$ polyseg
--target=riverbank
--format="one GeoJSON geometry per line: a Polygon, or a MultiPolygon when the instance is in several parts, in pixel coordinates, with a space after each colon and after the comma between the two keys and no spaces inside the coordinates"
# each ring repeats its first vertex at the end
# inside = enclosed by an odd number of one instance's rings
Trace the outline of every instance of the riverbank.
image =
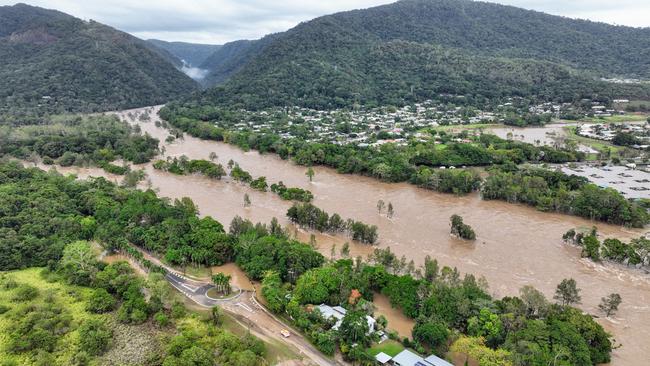
{"type": "MultiPolygon", "coordinates": [[[[598,223],[572,216],[539,212],[533,208],[499,201],[482,201],[477,194],[460,197],[424,190],[405,183],[387,184],[366,177],[338,174],[332,169],[316,167],[314,181],[310,183],[304,174],[306,169],[272,155],[262,155],[253,151],[246,152],[227,144],[200,140],[188,136],[171,144],[163,143],[169,133],[152,122],[132,122],[162,141],[167,155],[178,156],[184,154],[196,159],[205,159],[214,151],[220,164],[232,159],[256,176],[264,176],[273,181],[282,181],[287,185],[308,189],[315,194],[314,204],[325,210],[361,220],[379,227],[380,238],[379,247],[389,247],[398,255],[421,264],[425,255],[437,258],[441,264],[458,267],[460,271],[485,277],[492,286],[490,292],[496,296],[516,295],[521,286],[533,284],[551,298],[557,284],[564,278],[575,278],[582,291],[582,309],[596,315],[600,298],[612,292],[620,293],[624,300],[619,312],[613,319],[600,318],[599,322],[612,332],[623,347],[614,352],[613,365],[640,365],[639,360],[650,359],[645,340],[650,339],[650,279],[644,275],[604,265],[596,265],[580,258],[578,250],[563,245],[561,237],[569,228],[597,226],[604,235],[622,238],[638,237],[644,231],[598,223]],[[475,243],[466,243],[449,236],[449,216],[459,213],[478,235],[475,243]],[[391,220],[377,214],[376,203],[380,199],[395,205],[395,215],[391,220]]],[[[289,225],[300,240],[308,242],[311,233],[292,227],[284,216],[291,204],[274,195],[253,190],[244,185],[194,176],[176,176],[155,170],[149,165],[143,165],[152,187],[161,195],[172,198],[191,197],[203,215],[210,215],[227,226],[234,216],[238,215],[256,222],[269,222],[275,216],[283,226],[289,225]],[[252,202],[251,208],[242,207],[242,196],[248,193],[252,202]]],[[[319,251],[329,258],[332,245],[336,245],[336,253],[349,238],[315,233],[319,251]]],[[[374,247],[350,243],[351,256],[370,254],[374,247]]],[[[104,174],[100,169],[67,168],[63,171],[78,172],[80,177],[104,174]]]]}

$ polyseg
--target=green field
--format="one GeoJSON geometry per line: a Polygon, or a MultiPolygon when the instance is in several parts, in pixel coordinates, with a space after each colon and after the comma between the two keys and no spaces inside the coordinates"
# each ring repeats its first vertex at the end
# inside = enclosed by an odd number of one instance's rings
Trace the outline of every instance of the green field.
{"type": "Polygon", "coordinates": [[[581,119],[577,121],[561,121],[564,122],[575,122],[598,123],[615,123],[634,122],[647,121],[648,116],[644,115],[632,114],[625,115],[616,115],[609,117],[592,117],[588,118],[586,117],[581,119]]]}
{"type": "Polygon", "coordinates": [[[373,356],[374,356],[382,352],[392,357],[400,353],[400,352],[406,348],[400,343],[392,339],[388,339],[380,344],[376,344],[367,351],[373,356]]]}
{"type": "Polygon", "coordinates": [[[55,301],[70,313],[72,317],[72,330],[60,336],[59,346],[52,353],[58,365],[71,364],[71,358],[76,352],[79,340],[79,336],[75,325],[90,318],[101,318],[107,316],[88,313],[85,309],[85,299],[89,296],[92,290],[88,288],[66,285],[59,282],[48,282],[40,273],[44,270],[40,268],[31,268],[24,270],[2,273],[2,283],[0,287],[0,305],[10,307],[9,311],[0,316],[0,359],[5,364],[28,365],[32,363],[26,353],[17,355],[9,353],[7,349],[10,339],[11,317],[20,307],[45,304],[47,302],[55,301]],[[33,301],[17,302],[12,300],[18,288],[9,288],[5,286],[11,279],[20,285],[26,284],[32,286],[38,290],[38,295],[33,301]]]}

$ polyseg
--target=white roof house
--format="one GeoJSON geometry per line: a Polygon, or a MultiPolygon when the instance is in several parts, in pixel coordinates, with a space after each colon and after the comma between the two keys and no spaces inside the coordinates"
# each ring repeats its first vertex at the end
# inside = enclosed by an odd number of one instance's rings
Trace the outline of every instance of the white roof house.
{"type": "MultiPolygon", "coordinates": [[[[336,306],[332,307],[326,304],[322,304],[317,307],[325,319],[329,319],[333,318],[337,319],[336,324],[331,329],[337,330],[340,326],[344,317],[348,310],[340,306],[336,306]]],[[[368,324],[369,332],[367,333],[373,333],[375,330],[375,319],[367,315],[366,316],[366,320],[368,324]]]]}
{"type": "Polygon", "coordinates": [[[379,352],[375,357],[375,358],[381,365],[388,363],[392,358],[392,357],[382,352],[379,352]]]}
{"type": "MultiPolygon", "coordinates": [[[[452,366],[454,365],[434,355],[431,355],[425,358],[409,350],[405,349],[390,360],[393,365],[398,366],[452,366]]],[[[379,362],[378,358],[381,353],[376,356],[376,357],[379,362]]]]}
{"type": "Polygon", "coordinates": [[[393,357],[392,361],[394,365],[399,366],[420,366],[419,363],[421,363],[425,360],[421,356],[411,351],[405,349],[394,357],[393,357]]]}
{"type": "Polygon", "coordinates": [[[449,363],[449,362],[434,355],[431,355],[426,358],[425,357],[425,362],[426,362],[434,366],[453,366],[453,364],[449,363]]]}

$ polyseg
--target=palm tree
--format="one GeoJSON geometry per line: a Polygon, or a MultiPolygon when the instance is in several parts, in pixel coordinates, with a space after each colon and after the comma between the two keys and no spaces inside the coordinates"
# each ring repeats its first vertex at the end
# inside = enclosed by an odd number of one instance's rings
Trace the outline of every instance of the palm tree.
{"type": "Polygon", "coordinates": [[[214,284],[218,291],[222,293],[227,295],[231,293],[231,288],[230,283],[231,277],[230,275],[226,275],[223,273],[218,273],[212,276],[212,280],[214,284]]]}

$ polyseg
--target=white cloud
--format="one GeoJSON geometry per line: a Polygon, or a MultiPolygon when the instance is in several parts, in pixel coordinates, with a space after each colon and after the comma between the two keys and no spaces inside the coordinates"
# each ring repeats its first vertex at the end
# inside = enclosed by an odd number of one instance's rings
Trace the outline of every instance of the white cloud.
{"type": "MultiPolygon", "coordinates": [[[[176,0],[21,0],[29,4],[56,9],[84,19],[92,19],[131,33],[141,38],[153,38],[204,43],[220,44],[237,39],[255,39],[267,34],[286,30],[301,22],[315,17],[340,11],[369,7],[394,2],[391,0],[176,0]]],[[[565,16],[585,18],[613,23],[635,26],[650,26],[650,2],[646,0],[569,0],[491,0],[495,2],[528,8],[565,16]]],[[[0,5],[12,5],[15,1],[0,0],[0,5]]]]}

